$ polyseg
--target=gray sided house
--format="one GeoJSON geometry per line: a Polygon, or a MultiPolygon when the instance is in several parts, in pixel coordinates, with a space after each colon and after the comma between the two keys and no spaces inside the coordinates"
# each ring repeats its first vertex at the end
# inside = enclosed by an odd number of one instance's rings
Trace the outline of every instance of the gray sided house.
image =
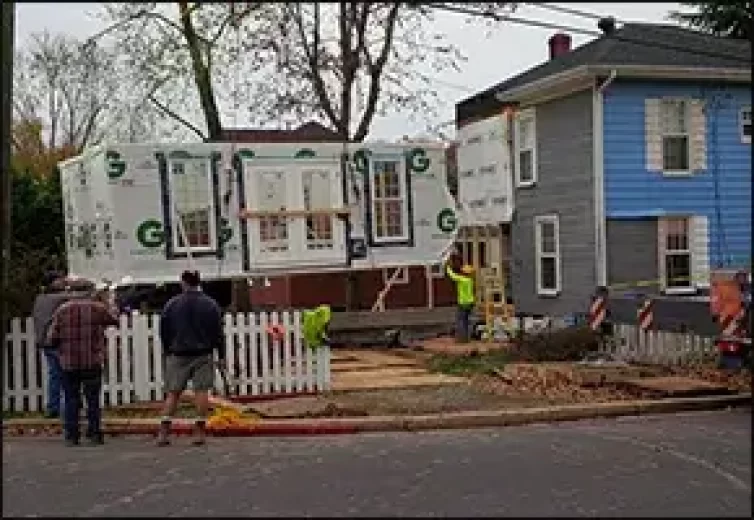
{"type": "Polygon", "coordinates": [[[514,214],[511,224],[511,291],[517,314],[560,316],[585,313],[597,285],[611,287],[614,314],[620,321],[634,322],[638,291],[655,295],[655,322],[664,329],[682,324],[711,332],[715,329],[709,315],[708,292],[711,273],[751,267],[751,48],[749,42],[720,38],[669,25],[599,23],[604,35],[573,50],[568,36],[559,32],[550,39],[550,60],[461,102],[455,107],[458,128],[509,111],[513,131],[508,143],[513,166],[514,214]]]}

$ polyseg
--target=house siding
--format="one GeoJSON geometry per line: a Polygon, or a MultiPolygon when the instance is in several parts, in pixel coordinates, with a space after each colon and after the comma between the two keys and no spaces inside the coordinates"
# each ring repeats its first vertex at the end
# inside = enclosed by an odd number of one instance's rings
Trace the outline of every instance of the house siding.
{"type": "Polygon", "coordinates": [[[517,188],[515,194],[515,211],[512,228],[513,257],[512,268],[512,292],[517,314],[561,316],[568,314],[586,312],[596,281],[595,258],[595,219],[593,195],[592,124],[592,91],[585,91],[536,106],[536,134],[538,169],[537,184],[531,188],[517,188]],[[557,297],[542,297],[537,294],[534,222],[536,215],[559,215],[562,289],[557,297]]]}
{"type": "MultiPolygon", "coordinates": [[[[619,81],[613,82],[604,94],[604,139],[605,207],[607,219],[630,218],[641,216],[654,217],[676,214],[706,216],[709,230],[709,261],[711,269],[751,266],[751,190],[752,186],[751,145],[742,143],[739,133],[739,111],[742,106],[751,104],[751,85],[706,85],[678,82],[656,83],[619,81]],[[705,102],[706,168],[689,177],[665,177],[659,172],[648,172],[645,132],[645,99],[665,97],[694,97],[705,102]]],[[[638,253],[622,255],[622,251],[638,228],[628,225],[614,227],[608,238],[609,267],[615,271],[608,278],[623,277],[631,265],[636,265],[635,279],[640,279],[651,271],[643,262],[636,264],[638,253]]]]}

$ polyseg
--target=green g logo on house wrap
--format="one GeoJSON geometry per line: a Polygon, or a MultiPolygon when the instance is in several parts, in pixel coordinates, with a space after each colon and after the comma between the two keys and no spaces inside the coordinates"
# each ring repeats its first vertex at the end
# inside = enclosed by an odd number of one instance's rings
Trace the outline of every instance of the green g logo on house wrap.
{"type": "Polygon", "coordinates": [[[115,151],[110,150],[106,151],[107,173],[108,178],[114,180],[123,176],[126,170],[126,163],[122,159],[120,154],[115,151]]]}
{"type": "MultiPolygon", "coordinates": [[[[150,248],[156,248],[164,245],[165,237],[162,222],[156,219],[148,219],[140,224],[136,231],[136,236],[137,240],[143,247],[150,248]]],[[[233,231],[227,218],[221,218],[220,239],[221,245],[225,245],[233,237],[233,231]]]]}
{"type": "Polygon", "coordinates": [[[158,220],[154,219],[148,219],[139,225],[136,231],[136,236],[137,240],[143,247],[150,248],[156,248],[161,246],[164,242],[164,235],[162,223],[158,220]]]}
{"type": "Polygon", "coordinates": [[[430,159],[428,158],[425,150],[421,148],[413,148],[408,154],[408,162],[410,171],[420,173],[424,173],[429,169],[430,163],[430,159]]]}
{"type": "Polygon", "coordinates": [[[458,225],[458,221],[456,216],[455,211],[449,208],[445,208],[439,212],[437,216],[437,227],[444,233],[451,233],[456,230],[458,225]]]}

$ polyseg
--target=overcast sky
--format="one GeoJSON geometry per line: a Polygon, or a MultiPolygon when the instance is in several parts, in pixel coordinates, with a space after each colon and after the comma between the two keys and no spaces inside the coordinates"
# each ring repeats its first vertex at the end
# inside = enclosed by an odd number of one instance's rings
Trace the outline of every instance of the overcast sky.
{"type": "MultiPolygon", "coordinates": [[[[437,17],[437,29],[444,32],[459,45],[468,58],[460,73],[450,71],[439,73],[437,89],[443,100],[439,117],[430,123],[438,125],[453,119],[455,102],[513,76],[546,60],[548,56],[547,40],[555,30],[508,23],[496,25],[494,29],[486,30],[465,24],[455,15],[443,13],[437,17]]],[[[16,43],[21,46],[31,33],[45,30],[68,33],[84,39],[103,27],[102,23],[91,15],[100,8],[97,3],[16,3],[16,43]]],[[[619,21],[639,21],[655,23],[672,23],[667,20],[668,12],[681,8],[678,3],[564,3],[556,5],[602,15],[612,15],[619,21]]],[[[422,121],[411,121],[405,116],[393,116],[376,119],[372,127],[371,138],[394,140],[404,135],[425,134],[426,123],[422,121]]],[[[531,5],[522,5],[514,16],[578,28],[596,30],[596,21],[568,14],[562,14],[531,5]]],[[[592,37],[572,34],[574,47],[587,42],[592,37]]],[[[443,129],[453,135],[452,125],[443,129]]]]}

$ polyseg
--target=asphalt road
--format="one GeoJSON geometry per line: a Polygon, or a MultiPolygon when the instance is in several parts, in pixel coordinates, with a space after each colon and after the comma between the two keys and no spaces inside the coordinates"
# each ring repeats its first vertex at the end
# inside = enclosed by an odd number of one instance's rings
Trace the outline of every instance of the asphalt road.
{"type": "Polygon", "coordinates": [[[171,447],[158,449],[146,438],[111,439],[106,446],[65,448],[59,439],[4,439],[3,444],[3,516],[423,516],[645,516],[750,517],[752,512],[751,469],[751,410],[731,411],[480,430],[319,437],[215,439],[205,448],[191,448],[184,437],[171,447]]]}

